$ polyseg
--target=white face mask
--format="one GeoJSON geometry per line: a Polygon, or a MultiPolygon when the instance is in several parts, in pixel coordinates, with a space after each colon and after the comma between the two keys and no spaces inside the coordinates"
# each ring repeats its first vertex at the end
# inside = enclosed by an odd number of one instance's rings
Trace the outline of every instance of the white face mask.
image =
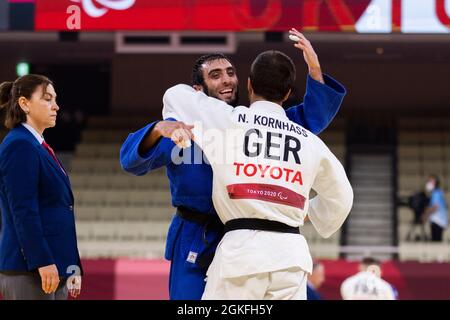
{"type": "Polygon", "coordinates": [[[434,190],[435,186],[433,182],[427,182],[425,186],[425,190],[428,192],[430,192],[434,190]]]}

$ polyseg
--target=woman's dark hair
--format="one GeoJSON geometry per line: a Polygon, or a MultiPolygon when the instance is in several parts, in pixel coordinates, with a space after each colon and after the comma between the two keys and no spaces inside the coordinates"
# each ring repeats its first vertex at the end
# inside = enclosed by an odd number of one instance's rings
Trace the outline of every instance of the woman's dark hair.
{"type": "Polygon", "coordinates": [[[26,114],[19,105],[19,98],[24,97],[28,99],[31,99],[33,93],[36,91],[37,87],[42,85],[45,92],[49,84],[53,85],[52,81],[45,76],[31,74],[20,77],[13,82],[4,82],[0,84],[0,109],[6,109],[5,123],[4,123],[7,128],[11,129],[26,121],[26,114]]]}
{"type": "Polygon", "coordinates": [[[372,265],[376,265],[380,266],[380,264],[381,264],[379,260],[373,257],[366,257],[361,261],[361,265],[362,264],[366,266],[372,265]]]}

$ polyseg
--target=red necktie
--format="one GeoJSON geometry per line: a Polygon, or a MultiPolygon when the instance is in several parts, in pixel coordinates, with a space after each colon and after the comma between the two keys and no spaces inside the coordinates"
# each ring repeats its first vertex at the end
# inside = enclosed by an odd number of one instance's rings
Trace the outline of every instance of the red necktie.
{"type": "Polygon", "coordinates": [[[43,140],[42,145],[47,151],[48,151],[51,156],[55,161],[61,169],[65,175],[67,175],[64,169],[59,161],[56,156],[56,155],[51,147],[44,141],[43,140]]]}

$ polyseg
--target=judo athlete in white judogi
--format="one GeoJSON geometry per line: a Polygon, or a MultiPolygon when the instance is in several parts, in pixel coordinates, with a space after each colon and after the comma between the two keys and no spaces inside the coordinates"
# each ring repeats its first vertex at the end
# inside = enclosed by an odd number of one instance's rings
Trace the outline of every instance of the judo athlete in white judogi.
{"type": "MultiPolygon", "coordinates": [[[[225,225],[225,234],[216,251],[215,257],[207,273],[207,284],[202,299],[306,299],[307,274],[312,271],[312,259],[305,239],[298,231],[307,215],[318,232],[324,237],[329,237],[341,227],[351,208],[353,200],[353,192],[342,165],[320,139],[304,128],[288,120],[284,110],[281,105],[288,97],[295,80],[295,66],[290,58],[278,51],[268,51],[259,55],[253,62],[248,84],[251,107],[239,106],[235,108],[217,99],[209,97],[187,85],[177,85],[167,90],[164,96],[163,118],[173,118],[194,125],[195,142],[201,147],[213,169],[213,203],[221,220],[225,225]],[[312,200],[308,199],[311,188],[318,193],[312,200]]],[[[186,139],[186,134],[180,133],[179,140],[186,139]]]]}
{"type": "Polygon", "coordinates": [[[380,262],[373,258],[365,258],[360,265],[360,272],[344,280],[340,287],[341,295],[343,300],[395,300],[397,299],[395,290],[389,283],[381,278],[381,269],[380,262]]]}
{"type": "Polygon", "coordinates": [[[362,271],[351,277],[346,279],[341,286],[341,295],[344,300],[396,300],[394,292],[390,284],[369,270],[370,271],[362,271]]]}

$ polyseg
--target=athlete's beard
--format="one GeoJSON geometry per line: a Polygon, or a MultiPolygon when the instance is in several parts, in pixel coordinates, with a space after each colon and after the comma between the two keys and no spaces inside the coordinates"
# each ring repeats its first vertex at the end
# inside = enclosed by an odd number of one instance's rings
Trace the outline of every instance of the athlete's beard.
{"type": "MultiPolygon", "coordinates": [[[[236,85],[235,92],[235,96],[233,100],[229,102],[223,101],[225,102],[230,105],[234,107],[236,107],[239,99],[239,91],[237,86],[236,85]]],[[[211,94],[209,89],[207,85],[205,84],[203,85],[204,91],[204,93],[208,96],[224,101],[223,100],[216,96],[211,94]]]]}

